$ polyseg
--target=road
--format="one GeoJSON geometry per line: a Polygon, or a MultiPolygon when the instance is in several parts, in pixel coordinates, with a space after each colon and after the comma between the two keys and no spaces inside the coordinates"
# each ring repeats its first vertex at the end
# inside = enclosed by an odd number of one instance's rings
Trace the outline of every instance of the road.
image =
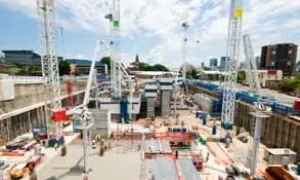
{"type": "MultiPolygon", "coordinates": [[[[97,150],[91,150],[89,154],[89,164],[92,170],[89,179],[94,180],[102,179],[105,180],[138,180],[140,171],[140,153],[136,151],[132,151],[128,152],[120,151],[116,148],[112,150],[106,151],[103,157],[98,156],[99,147],[97,150]]],[[[80,143],[72,142],[67,148],[67,154],[64,158],[59,155],[56,156],[38,172],[38,179],[43,180],[82,180],[83,165],[82,152],[82,147],[80,143]]]]}

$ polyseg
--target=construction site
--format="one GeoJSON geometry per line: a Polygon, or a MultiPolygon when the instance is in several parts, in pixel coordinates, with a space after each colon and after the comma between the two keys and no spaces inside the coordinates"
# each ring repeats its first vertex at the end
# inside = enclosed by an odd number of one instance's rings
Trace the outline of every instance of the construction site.
{"type": "Polygon", "coordinates": [[[227,44],[227,54],[229,59],[226,65],[225,78],[221,81],[209,81],[188,78],[186,64],[189,21],[185,16],[179,26],[182,28],[182,49],[181,70],[165,72],[141,72],[129,70],[123,63],[121,53],[121,0],[112,0],[111,12],[104,17],[109,21],[110,29],[109,40],[95,39],[95,47],[92,61],[88,71],[88,76],[60,76],[55,45],[55,0],[37,0],[37,7],[39,27],[39,36],[42,52],[41,61],[43,77],[0,75],[0,180],[22,179],[59,180],[101,179],[106,180],[219,180],[223,179],[272,180],[300,180],[300,99],[288,97],[277,92],[270,97],[271,92],[262,88],[258,79],[257,68],[250,36],[241,31],[244,13],[242,0],[230,0],[227,44]],[[237,83],[237,64],[241,55],[245,55],[250,81],[249,86],[245,87],[237,83]],[[111,58],[110,73],[100,75],[95,68],[97,62],[103,55],[103,49],[109,52],[111,58]],[[243,46],[243,53],[238,53],[243,46]]]}

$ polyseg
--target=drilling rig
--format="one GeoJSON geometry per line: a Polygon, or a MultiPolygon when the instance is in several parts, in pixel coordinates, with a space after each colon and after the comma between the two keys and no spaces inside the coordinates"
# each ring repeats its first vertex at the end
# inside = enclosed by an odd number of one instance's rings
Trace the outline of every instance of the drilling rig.
{"type": "Polygon", "coordinates": [[[243,38],[244,46],[244,50],[246,59],[247,67],[248,79],[250,88],[248,92],[253,93],[254,96],[257,96],[257,101],[254,105],[254,111],[250,113],[250,114],[256,119],[252,120],[252,129],[254,129],[253,138],[254,138],[253,143],[253,147],[249,149],[247,160],[249,162],[249,166],[251,170],[250,174],[253,178],[255,175],[257,165],[257,161],[259,149],[261,133],[262,124],[262,120],[269,117],[269,116],[263,113],[264,112],[266,111],[266,108],[262,101],[261,87],[257,71],[257,66],[252,47],[251,40],[249,35],[244,35],[243,38]]]}

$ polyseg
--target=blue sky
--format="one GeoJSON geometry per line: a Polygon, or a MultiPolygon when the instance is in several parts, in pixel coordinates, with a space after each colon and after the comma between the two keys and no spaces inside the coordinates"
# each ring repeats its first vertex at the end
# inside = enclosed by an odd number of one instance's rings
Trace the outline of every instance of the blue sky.
{"type": "MultiPolygon", "coordinates": [[[[122,4],[121,24],[122,30],[122,60],[125,64],[133,60],[136,54],[138,53],[142,61],[150,63],[162,63],[172,68],[176,68],[182,63],[181,58],[181,54],[182,30],[180,26],[184,11],[188,10],[188,18],[190,25],[188,32],[188,62],[199,67],[203,60],[206,64],[210,57],[219,57],[226,54],[226,45],[228,18],[229,0],[166,0],[162,1],[154,0],[121,0],[122,4]],[[201,42],[198,46],[195,41],[199,39],[201,42]]],[[[57,44],[57,48],[58,54],[68,58],[91,58],[93,51],[96,38],[107,39],[108,33],[108,22],[102,17],[109,12],[110,0],[56,0],[57,44]],[[64,41],[62,38],[60,31],[60,27],[64,27],[64,41]]],[[[244,10],[243,33],[247,33],[251,35],[254,47],[255,55],[259,55],[261,46],[267,44],[286,42],[292,42],[296,44],[300,44],[300,0],[252,0],[250,1],[245,1],[244,10]]],[[[0,50],[13,49],[32,49],[40,53],[39,41],[36,18],[36,0],[0,0],[0,21],[3,25],[0,29],[0,50]]],[[[244,55],[241,50],[240,62],[244,60],[244,55]]]]}

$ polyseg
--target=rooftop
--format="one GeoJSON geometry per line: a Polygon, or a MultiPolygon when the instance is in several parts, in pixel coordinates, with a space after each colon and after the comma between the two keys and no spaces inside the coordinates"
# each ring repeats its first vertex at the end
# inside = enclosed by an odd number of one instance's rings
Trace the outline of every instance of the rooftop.
{"type": "Polygon", "coordinates": [[[32,50],[3,50],[2,52],[5,54],[31,54],[35,56],[40,57],[40,55],[36,53],[32,50]]]}

